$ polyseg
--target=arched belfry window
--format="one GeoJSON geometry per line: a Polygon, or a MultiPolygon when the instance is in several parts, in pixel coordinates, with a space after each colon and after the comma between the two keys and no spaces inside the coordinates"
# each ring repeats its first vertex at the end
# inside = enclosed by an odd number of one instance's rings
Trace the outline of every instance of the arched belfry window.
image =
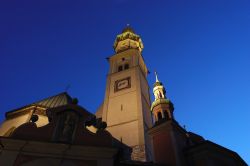
{"type": "Polygon", "coordinates": [[[121,65],[119,65],[118,68],[118,72],[122,71],[123,70],[123,66],[121,65]]]}
{"type": "Polygon", "coordinates": [[[130,66],[128,61],[127,61],[120,63],[117,68],[117,70],[118,72],[129,69],[130,66]]]}
{"type": "Polygon", "coordinates": [[[162,95],[160,91],[159,93],[159,97],[162,98],[162,95]]]}
{"type": "Polygon", "coordinates": [[[164,110],[163,113],[164,113],[164,117],[167,119],[171,119],[170,118],[166,110],[164,110]]]}
{"type": "Polygon", "coordinates": [[[161,112],[158,112],[157,115],[158,120],[161,120],[163,118],[161,112]]]}
{"type": "Polygon", "coordinates": [[[124,67],[125,71],[127,69],[129,69],[129,64],[125,64],[124,67]]]}

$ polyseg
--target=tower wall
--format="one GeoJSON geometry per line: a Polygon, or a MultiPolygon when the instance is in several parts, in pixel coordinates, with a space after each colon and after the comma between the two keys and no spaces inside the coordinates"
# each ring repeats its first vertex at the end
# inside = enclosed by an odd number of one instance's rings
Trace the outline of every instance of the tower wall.
{"type": "Polygon", "coordinates": [[[175,122],[173,120],[169,120],[155,126],[149,130],[153,144],[154,162],[156,163],[170,165],[183,166],[187,165],[185,163],[185,159],[183,151],[184,148],[187,147],[187,139],[185,131],[175,122]]]}
{"type": "Polygon", "coordinates": [[[152,124],[150,109],[150,104],[149,87],[146,78],[147,73],[147,69],[142,57],[139,51],[135,49],[129,49],[125,51],[117,54],[109,58],[110,67],[109,74],[107,78],[107,82],[105,99],[104,103],[103,108],[102,120],[107,122],[107,130],[111,133],[113,137],[132,148],[132,154],[131,159],[134,160],[146,161],[148,159],[150,160],[151,148],[148,136],[146,131],[152,124]],[[119,66],[121,66],[125,64],[129,64],[129,68],[118,72],[119,66]]]}

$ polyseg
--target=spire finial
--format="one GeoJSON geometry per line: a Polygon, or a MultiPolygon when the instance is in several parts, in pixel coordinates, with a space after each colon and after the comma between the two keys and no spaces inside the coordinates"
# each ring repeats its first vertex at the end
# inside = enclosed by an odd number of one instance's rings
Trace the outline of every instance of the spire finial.
{"type": "Polygon", "coordinates": [[[124,33],[125,32],[130,32],[134,33],[134,32],[129,23],[127,23],[125,28],[124,28],[122,32],[124,33]]]}
{"type": "Polygon", "coordinates": [[[156,82],[159,82],[157,72],[155,71],[156,82]]]}

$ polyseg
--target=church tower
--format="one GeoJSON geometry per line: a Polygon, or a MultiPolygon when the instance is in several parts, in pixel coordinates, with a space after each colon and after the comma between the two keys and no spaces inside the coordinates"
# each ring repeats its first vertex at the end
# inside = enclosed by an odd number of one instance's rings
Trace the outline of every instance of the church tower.
{"type": "Polygon", "coordinates": [[[105,98],[102,108],[102,121],[107,122],[107,130],[118,140],[132,149],[131,159],[133,160],[146,161],[151,159],[151,145],[146,131],[152,126],[152,122],[150,108],[150,101],[149,86],[147,80],[148,69],[142,56],[143,44],[140,36],[136,34],[131,27],[127,26],[115,39],[114,46],[115,54],[108,58],[109,66],[110,64],[109,71],[107,78],[105,98]]]}
{"type": "Polygon", "coordinates": [[[155,71],[156,78],[156,82],[154,83],[153,94],[154,92],[155,99],[151,106],[151,110],[153,115],[153,119],[154,123],[153,127],[148,130],[148,134],[149,134],[152,140],[153,152],[153,161],[159,164],[179,166],[185,166],[185,158],[183,154],[183,150],[187,145],[187,133],[178,123],[174,118],[173,115],[174,108],[172,102],[167,98],[166,93],[165,87],[163,85],[159,80],[156,72],[155,71]]]}
{"type": "Polygon", "coordinates": [[[173,105],[170,100],[168,100],[166,96],[166,92],[165,88],[161,82],[159,81],[157,73],[155,71],[156,81],[154,84],[153,92],[154,94],[155,99],[153,103],[152,102],[151,111],[152,109],[154,123],[157,123],[163,120],[166,120],[173,119],[173,114],[174,108],[173,110],[173,105]]]}

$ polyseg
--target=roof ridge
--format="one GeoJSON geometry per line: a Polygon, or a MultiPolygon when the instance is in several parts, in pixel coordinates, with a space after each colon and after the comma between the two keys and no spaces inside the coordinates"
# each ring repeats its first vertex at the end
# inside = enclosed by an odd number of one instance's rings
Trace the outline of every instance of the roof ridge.
{"type": "Polygon", "coordinates": [[[47,100],[55,97],[58,96],[65,94],[68,98],[69,96],[71,100],[73,98],[65,91],[60,93],[59,93],[55,95],[47,97],[48,98],[44,98],[35,102],[34,102],[29,105],[34,104],[47,100]]]}
{"type": "Polygon", "coordinates": [[[48,98],[44,98],[35,102],[33,102],[30,104],[25,105],[21,107],[19,107],[15,109],[13,109],[5,113],[7,115],[9,113],[11,113],[22,109],[30,106],[34,106],[38,105],[46,108],[55,107],[69,103],[71,103],[72,99],[72,98],[68,93],[64,91],[64,92],[59,93],[55,95],[47,97],[48,98]],[[60,96],[64,98],[62,98],[60,100],[60,96]],[[54,101],[55,100],[57,101],[54,101]]]}

